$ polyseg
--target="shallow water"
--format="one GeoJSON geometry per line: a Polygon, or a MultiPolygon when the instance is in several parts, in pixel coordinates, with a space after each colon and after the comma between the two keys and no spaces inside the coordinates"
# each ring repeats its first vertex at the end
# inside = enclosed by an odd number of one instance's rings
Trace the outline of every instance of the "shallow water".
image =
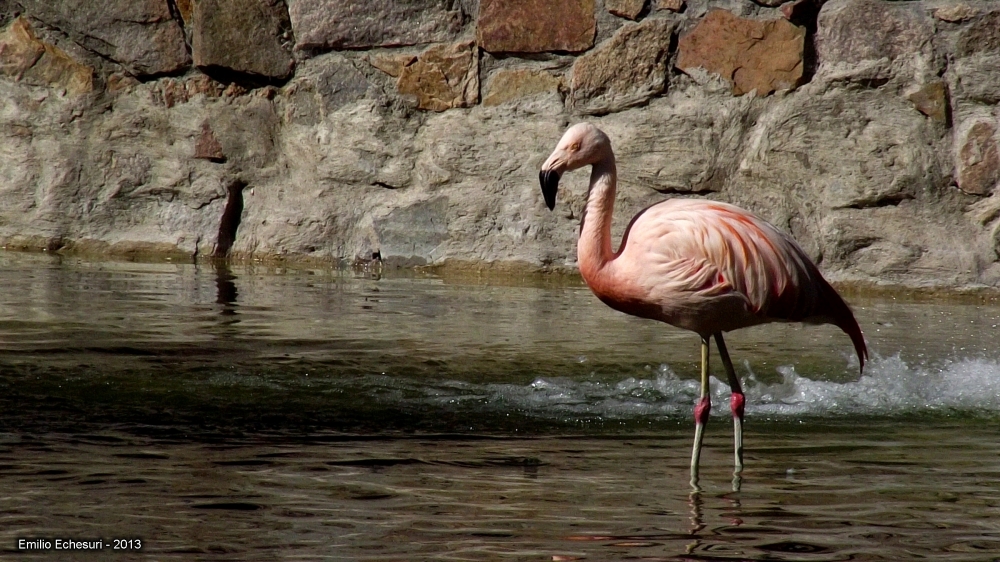
{"type": "Polygon", "coordinates": [[[874,355],[861,377],[848,339],[834,328],[776,324],[735,332],[726,338],[747,392],[746,466],[740,492],[733,493],[727,386],[713,380],[715,415],[707,434],[700,494],[692,494],[687,479],[698,356],[697,336],[609,311],[581,286],[502,286],[417,277],[373,278],[341,272],[160,264],[97,263],[0,253],[0,508],[0,559],[94,559],[95,553],[18,549],[18,539],[104,540],[102,555],[127,559],[544,560],[587,559],[916,560],[1000,560],[1000,349],[1000,307],[995,305],[862,299],[852,302],[874,355]],[[110,541],[140,538],[143,549],[114,551],[110,541]]]}

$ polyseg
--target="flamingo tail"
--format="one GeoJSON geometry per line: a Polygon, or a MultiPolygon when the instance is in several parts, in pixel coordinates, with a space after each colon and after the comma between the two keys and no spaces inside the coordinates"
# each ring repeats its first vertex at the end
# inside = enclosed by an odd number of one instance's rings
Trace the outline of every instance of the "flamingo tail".
{"type": "Polygon", "coordinates": [[[823,279],[817,304],[821,315],[829,318],[828,322],[835,325],[848,335],[852,342],[858,357],[861,373],[868,358],[868,351],[863,333],[851,309],[835,289],[823,279]]]}

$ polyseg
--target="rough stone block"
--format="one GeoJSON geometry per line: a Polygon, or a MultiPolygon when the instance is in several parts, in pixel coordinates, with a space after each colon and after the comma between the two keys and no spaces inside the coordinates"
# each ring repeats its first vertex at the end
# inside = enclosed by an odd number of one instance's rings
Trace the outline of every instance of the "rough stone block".
{"type": "Polygon", "coordinates": [[[772,101],[756,119],[752,130],[739,141],[743,152],[740,168],[740,180],[762,186],[773,186],[780,190],[798,190],[800,186],[811,186],[810,198],[829,209],[872,209],[897,206],[947,184],[951,166],[940,157],[941,148],[936,142],[942,131],[913,109],[911,103],[894,92],[883,89],[859,89],[850,86],[827,89],[822,95],[812,95],[802,90],[772,101]]]}
{"type": "Polygon", "coordinates": [[[135,75],[151,75],[174,72],[189,65],[190,61],[181,27],[171,16],[167,2],[163,0],[107,0],[100,2],[84,0],[20,0],[27,14],[63,31],[83,46],[122,65],[135,75]]]}
{"type": "Polygon", "coordinates": [[[1000,155],[996,141],[997,125],[995,120],[990,118],[979,118],[966,123],[957,131],[956,162],[956,171],[958,187],[964,192],[976,195],[988,195],[993,192],[1000,178],[1000,155]]]}
{"type": "Polygon", "coordinates": [[[892,61],[905,55],[930,51],[933,28],[927,18],[920,12],[908,6],[880,0],[832,0],[823,5],[819,15],[816,41],[819,64],[856,64],[868,60],[886,59],[892,61]]]}
{"type": "Polygon", "coordinates": [[[215,136],[213,131],[209,123],[206,122],[202,124],[201,132],[195,144],[195,150],[194,157],[200,159],[204,159],[216,162],[224,162],[226,158],[221,144],[215,136]]]}
{"type": "Polygon", "coordinates": [[[250,169],[264,167],[272,164],[277,157],[277,142],[280,120],[271,101],[261,97],[251,96],[236,97],[230,104],[224,104],[210,120],[211,129],[222,148],[222,153],[237,168],[250,169]]]}
{"type": "Polygon", "coordinates": [[[409,206],[396,208],[385,217],[374,221],[374,229],[378,236],[382,256],[388,260],[401,260],[406,264],[419,264],[426,263],[426,256],[433,256],[440,245],[449,239],[448,226],[449,199],[445,197],[436,197],[429,200],[417,202],[409,206]]]}
{"type": "Polygon", "coordinates": [[[179,104],[187,103],[196,96],[201,95],[208,97],[218,97],[224,94],[225,90],[221,84],[204,75],[198,75],[188,78],[167,78],[156,81],[150,94],[156,104],[169,108],[179,104]]]}
{"type": "Polygon", "coordinates": [[[767,95],[777,90],[794,88],[800,83],[803,73],[803,55],[805,39],[805,29],[794,25],[785,20],[760,21],[740,18],[725,10],[711,10],[693,30],[679,40],[677,67],[689,74],[695,69],[700,68],[719,75],[732,84],[732,93],[737,96],[754,90],[759,95],[767,95]]]}
{"type": "Polygon", "coordinates": [[[339,108],[365,98],[372,86],[364,75],[355,66],[352,62],[334,53],[332,53],[324,57],[313,60],[323,63],[315,79],[315,89],[320,96],[327,111],[334,111],[339,108]]]}
{"type": "Polygon", "coordinates": [[[455,107],[467,107],[478,103],[478,58],[475,46],[471,41],[456,44],[438,45],[431,47],[416,57],[412,63],[402,68],[397,83],[398,91],[404,95],[414,95],[417,99],[417,108],[435,111],[442,111],[455,107]]]}
{"type": "Polygon", "coordinates": [[[514,52],[529,53],[551,51],[581,52],[593,46],[596,30],[594,0],[549,0],[542,2],[531,0],[481,0],[477,28],[478,45],[488,52],[514,52]]]}
{"type": "Polygon", "coordinates": [[[93,69],[75,60],[63,51],[37,38],[27,19],[20,17],[12,22],[0,36],[0,73],[36,85],[62,88],[72,95],[82,94],[93,90],[93,69]]]}
{"type": "Polygon", "coordinates": [[[945,75],[949,82],[956,107],[960,107],[967,102],[992,105],[1000,102],[1000,10],[976,14],[963,24],[954,38],[952,48],[953,58],[945,75]]]}
{"type": "Polygon", "coordinates": [[[683,89],[676,89],[652,100],[644,108],[606,115],[601,120],[602,126],[615,142],[614,149],[618,162],[620,188],[623,196],[633,189],[633,194],[644,196],[633,201],[632,214],[660,198],[658,193],[705,193],[725,191],[733,172],[733,162],[738,161],[747,134],[757,115],[756,108],[762,100],[748,96],[734,97],[725,92],[708,92],[702,88],[692,85],[683,89]]]}
{"type": "Polygon", "coordinates": [[[195,0],[192,13],[192,53],[195,65],[209,69],[222,69],[274,79],[285,79],[292,73],[293,65],[289,42],[291,28],[284,2],[280,0],[195,0]]]}
{"type": "Polygon", "coordinates": [[[483,99],[483,106],[496,106],[519,99],[539,94],[557,92],[562,82],[560,78],[545,71],[541,71],[525,69],[501,69],[494,73],[489,83],[488,90],[483,99]]]}
{"type": "Polygon", "coordinates": [[[580,113],[597,114],[608,113],[639,104],[664,91],[666,84],[666,61],[669,55],[674,23],[665,19],[646,19],[640,24],[626,24],[609,40],[590,52],[580,56],[574,64],[570,92],[571,105],[580,113]]]}
{"type": "Polygon", "coordinates": [[[908,98],[914,105],[916,109],[934,121],[941,124],[947,123],[948,117],[948,108],[947,85],[942,81],[939,80],[928,83],[915,92],[911,93],[908,98]]]}
{"type": "Polygon", "coordinates": [[[134,87],[138,86],[140,82],[132,76],[122,73],[112,73],[106,77],[106,91],[110,94],[115,96],[124,93],[128,93],[132,91],[134,87]]]}
{"type": "Polygon", "coordinates": [[[45,53],[45,46],[35,35],[29,23],[24,17],[15,20],[0,36],[0,72],[7,76],[21,78],[25,72],[32,68],[45,53]]]}
{"type": "Polygon", "coordinates": [[[609,12],[617,16],[632,20],[636,20],[645,5],[645,0],[605,0],[605,6],[609,12]]]}
{"type": "Polygon", "coordinates": [[[341,0],[289,0],[289,13],[296,41],[295,48],[301,50],[312,50],[401,46],[453,40],[460,34],[463,18],[461,10],[455,6],[455,2],[444,0],[373,0],[365,2],[345,2],[341,0]]]}
{"type": "Polygon", "coordinates": [[[185,25],[190,25],[193,19],[194,3],[197,0],[175,0],[175,5],[185,25]]]}
{"type": "Polygon", "coordinates": [[[377,54],[367,57],[368,62],[374,67],[387,74],[393,77],[397,77],[401,74],[404,67],[416,61],[416,56],[409,54],[377,54]]]}
{"type": "Polygon", "coordinates": [[[664,10],[674,12],[679,12],[683,11],[686,5],[684,0],[658,0],[657,7],[658,10],[664,10]]]}
{"type": "Polygon", "coordinates": [[[970,56],[956,59],[949,67],[947,76],[950,80],[952,94],[957,104],[967,100],[979,104],[995,105],[1000,102],[1000,53],[977,53],[970,56]]]}
{"type": "Polygon", "coordinates": [[[1000,11],[988,12],[977,18],[961,33],[955,48],[955,56],[963,57],[982,52],[1000,52],[1000,11]]]}
{"type": "Polygon", "coordinates": [[[979,10],[967,4],[960,3],[940,7],[933,10],[934,17],[942,21],[953,23],[964,21],[970,19],[978,14],[979,10]]]}

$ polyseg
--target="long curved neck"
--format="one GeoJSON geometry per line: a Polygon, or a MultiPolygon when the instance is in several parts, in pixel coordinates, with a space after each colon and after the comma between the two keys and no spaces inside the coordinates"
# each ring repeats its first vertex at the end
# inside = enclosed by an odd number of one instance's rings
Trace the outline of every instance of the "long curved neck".
{"type": "Polygon", "coordinates": [[[581,227],[578,245],[578,265],[583,276],[588,280],[612,260],[611,228],[614,203],[616,192],[616,169],[614,156],[610,151],[606,157],[593,165],[587,202],[581,221],[581,227]]]}

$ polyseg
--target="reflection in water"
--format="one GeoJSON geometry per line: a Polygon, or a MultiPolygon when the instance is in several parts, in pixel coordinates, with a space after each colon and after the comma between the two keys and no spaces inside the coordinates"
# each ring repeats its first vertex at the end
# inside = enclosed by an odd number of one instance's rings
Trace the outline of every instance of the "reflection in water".
{"type": "Polygon", "coordinates": [[[372,253],[370,258],[358,256],[351,264],[353,271],[358,274],[373,280],[381,280],[383,272],[383,263],[380,251],[376,251],[372,253]]]}
{"type": "Polygon", "coordinates": [[[231,271],[227,262],[220,260],[215,260],[213,264],[215,270],[216,278],[217,296],[216,303],[224,305],[221,314],[226,315],[236,315],[235,305],[238,295],[238,293],[235,282],[236,277],[231,271]]]}
{"type": "Polygon", "coordinates": [[[689,493],[688,499],[688,503],[690,510],[690,527],[689,534],[696,539],[687,545],[685,550],[687,554],[692,554],[701,544],[700,536],[705,527],[703,516],[703,507],[702,492],[699,490],[694,490],[689,493]]]}
{"type": "Polygon", "coordinates": [[[742,513],[742,505],[738,494],[727,494],[724,498],[731,505],[729,512],[726,514],[729,519],[730,524],[737,527],[743,524],[742,513]]]}
{"type": "MultiPolygon", "coordinates": [[[[689,491],[688,500],[688,506],[690,510],[689,531],[694,540],[686,545],[685,554],[693,554],[704,545],[703,536],[707,526],[704,518],[704,508],[703,489],[689,491]]],[[[724,520],[730,527],[730,532],[733,532],[744,523],[742,516],[742,508],[739,493],[719,494],[718,498],[723,502],[718,510],[720,519],[724,520]]],[[[718,529],[713,529],[712,535],[718,529]]]]}

